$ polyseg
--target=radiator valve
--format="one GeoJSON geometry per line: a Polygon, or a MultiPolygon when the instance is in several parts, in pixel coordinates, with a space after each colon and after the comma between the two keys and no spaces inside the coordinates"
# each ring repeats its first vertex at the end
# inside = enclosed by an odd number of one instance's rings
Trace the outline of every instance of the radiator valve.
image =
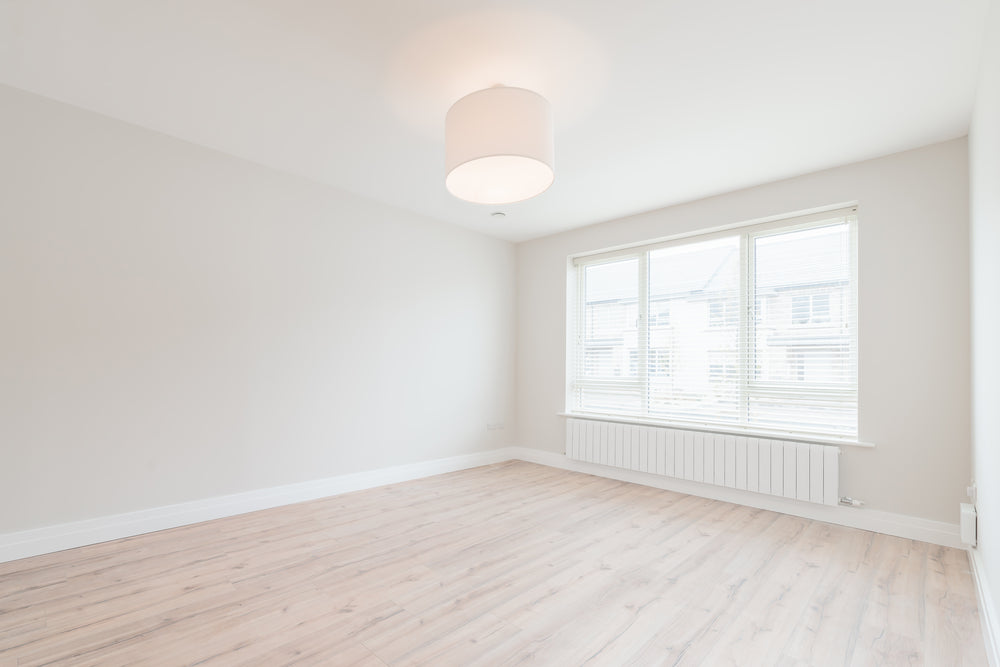
{"type": "Polygon", "coordinates": [[[846,496],[841,497],[839,502],[841,505],[853,507],[860,507],[864,505],[864,503],[862,500],[856,499],[846,496]]]}

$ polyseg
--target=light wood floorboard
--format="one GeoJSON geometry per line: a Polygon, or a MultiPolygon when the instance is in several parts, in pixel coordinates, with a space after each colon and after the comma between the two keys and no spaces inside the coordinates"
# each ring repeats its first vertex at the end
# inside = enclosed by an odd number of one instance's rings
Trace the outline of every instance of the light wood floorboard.
{"type": "Polygon", "coordinates": [[[0,667],[34,665],[360,665],[986,665],[986,658],[968,559],[962,551],[731,504],[515,461],[0,564],[0,667]]]}

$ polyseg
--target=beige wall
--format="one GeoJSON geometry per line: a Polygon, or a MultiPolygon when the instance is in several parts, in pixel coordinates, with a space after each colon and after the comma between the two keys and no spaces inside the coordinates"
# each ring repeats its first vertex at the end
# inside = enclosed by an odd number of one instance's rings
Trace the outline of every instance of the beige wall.
{"type": "Polygon", "coordinates": [[[841,461],[842,494],[863,499],[870,508],[954,523],[969,480],[970,451],[969,252],[967,147],[964,138],[954,141],[693,202],[535,240],[518,245],[518,442],[524,446],[560,452],[564,449],[564,423],[556,414],[565,408],[565,328],[567,257],[572,254],[839,203],[859,202],[860,304],[860,439],[876,443],[874,450],[846,446],[841,461]]]}
{"type": "MultiPolygon", "coordinates": [[[[987,28],[986,49],[982,63],[980,84],[970,134],[973,326],[973,447],[978,497],[979,550],[995,604],[1000,606],[1000,3],[994,0],[987,28]]],[[[1000,627],[995,627],[993,632],[1000,633],[1000,627]]]]}
{"type": "Polygon", "coordinates": [[[294,482],[506,446],[513,424],[515,254],[513,245],[401,212],[222,154],[5,87],[0,87],[0,124],[5,139],[0,154],[0,533],[294,482]],[[486,423],[507,422],[508,430],[486,431],[486,423]]]}

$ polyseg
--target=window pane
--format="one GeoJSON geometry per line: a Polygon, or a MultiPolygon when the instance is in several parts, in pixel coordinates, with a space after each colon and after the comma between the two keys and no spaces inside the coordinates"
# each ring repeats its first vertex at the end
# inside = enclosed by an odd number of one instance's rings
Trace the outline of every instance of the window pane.
{"type": "Polygon", "coordinates": [[[851,350],[850,283],[850,242],[848,225],[841,224],[755,238],[755,302],[767,304],[754,315],[755,340],[753,378],[761,382],[799,383],[841,388],[854,379],[848,371],[851,350]]]}
{"type": "Polygon", "coordinates": [[[641,409],[641,391],[637,381],[639,376],[638,321],[638,259],[631,258],[588,266],[583,271],[583,314],[582,359],[578,359],[577,404],[579,408],[592,411],[637,414],[641,409]]]}
{"type": "Polygon", "coordinates": [[[851,432],[855,427],[856,405],[853,401],[854,372],[850,229],[846,223],[758,237],[754,238],[754,302],[763,305],[754,313],[751,382],[749,389],[749,423],[778,428],[818,426],[821,430],[851,432]]]}
{"type": "Polygon", "coordinates": [[[808,323],[810,316],[810,295],[793,295],[791,303],[792,321],[796,324],[803,324],[808,323]]]}
{"type": "Polygon", "coordinates": [[[638,259],[633,259],[596,265],[587,267],[585,273],[584,311],[586,319],[584,349],[585,357],[588,361],[584,366],[584,376],[596,378],[638,377],[633,359],[637,349],[638,259]]]}
{"type": "Polygon", "coordinates": [[[738,420],[738,365],[740,257],[738,236],[657,249],[649,253],[649,296],[651,313],[655,303],[658,312],[669,312],[669,326],[649,327],[648,389],[650,415],[679,420],[732,422],[738,420]]]}
{"type": "Polygon", "coordinates": [[[828,322],[830,317],[830,295],[827,291],[821,293],[817,293],[812,296],[811,307],[811,320],[816,323],[828,322]]]}

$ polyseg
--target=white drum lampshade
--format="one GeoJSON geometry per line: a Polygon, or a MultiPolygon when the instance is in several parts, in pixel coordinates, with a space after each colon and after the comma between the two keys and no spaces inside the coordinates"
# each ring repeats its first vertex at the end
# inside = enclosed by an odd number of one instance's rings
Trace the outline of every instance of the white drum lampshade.
{"type": "Polygon", "coordinates": [[[512,203],[528,199],[544,192],[553,183],[553,129],[551,109],[547,100],[536,93],[522,88],[497,86],[472,93],[455,102],[446,116],[446,187],[454,196],[467,201],[486,204],[512,203]]]}

